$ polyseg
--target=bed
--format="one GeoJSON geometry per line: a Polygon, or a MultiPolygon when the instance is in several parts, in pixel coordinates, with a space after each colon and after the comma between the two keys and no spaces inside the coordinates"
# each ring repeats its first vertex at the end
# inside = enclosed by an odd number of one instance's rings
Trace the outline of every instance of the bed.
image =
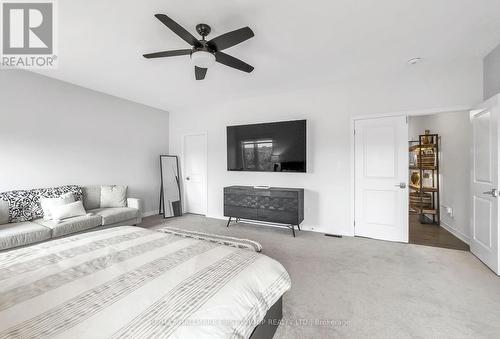
{"type": "Polygon", "coordinates": [[[0,253],[0,338],[231,338],[271,338],[281,317],[282,296],[291,287],[290,278],[283,266],[276,261],[259,253],[259,245],[250,241],[241,241],[166,228],[154,231],[132,226],[123,226],[86,233],[0,253]]]}

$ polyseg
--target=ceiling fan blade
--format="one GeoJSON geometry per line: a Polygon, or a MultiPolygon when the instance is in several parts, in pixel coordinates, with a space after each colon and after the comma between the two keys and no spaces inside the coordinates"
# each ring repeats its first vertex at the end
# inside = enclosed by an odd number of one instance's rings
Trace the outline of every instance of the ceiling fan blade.
{"type": "Polygon", "coordinates": [[[155,17],[181,38],[192,46],[201,47],[201,44],[198,39],[197,39],[190,33],[185,29],[173,20],[166,15],[164,14],[155,14],[155,17]]]}
{"type": "Polygon", "coordinates": [[[222,52],[217,52],[215,53],[216,61],[230,67],[249,73],[253,71],[254,67],[236,58],[222,52]]]}
{"type": "Polygon", "coordinates": [[[236,45],[253,37],[254,35],[253,31],[249,27],[245,27],[240,29],[226,33],[208,41],[208,45],[216,51],[220,51],[236,45]]]}
{"type": "Polygon", "coordinates": [[[181,50],[175,50],[158,52],[146,54],[142,55],[147,59],[154,58],[171,57],[174,56],[189,55],[190,54],[192,50],[190,49],[183,49],[181,50]]]}
{"type": "Polygon", "coordinates": [[[196,80],[203,80],[205,77],[207,72],[207,68],[202,68],[195,66],[195,76],[196,80]]]}

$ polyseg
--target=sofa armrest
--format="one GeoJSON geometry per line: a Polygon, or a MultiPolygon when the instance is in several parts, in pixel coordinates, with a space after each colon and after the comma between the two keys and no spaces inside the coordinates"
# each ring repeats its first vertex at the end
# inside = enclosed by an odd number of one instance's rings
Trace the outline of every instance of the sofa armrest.
{"type": "Polygon", "coordinates": [[[142,202],[140,199],[132,198],[127,198],[127,207],[132,208],[138,209],[137,219],[136,224],[140,224],[142,221],[142,212],[143,214],[142,207],[142,202]]]}
{"type": "Polygon", "coordinates": [[[127,198],[127,207],[132,208],[134,208],[140,210],[142,214],[142,202],[140,199],[132,198],[127,198]]]}

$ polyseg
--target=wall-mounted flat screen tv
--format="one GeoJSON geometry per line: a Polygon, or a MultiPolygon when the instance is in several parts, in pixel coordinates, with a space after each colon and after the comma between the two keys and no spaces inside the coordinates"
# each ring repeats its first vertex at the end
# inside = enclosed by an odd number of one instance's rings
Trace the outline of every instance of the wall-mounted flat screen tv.
{"type": "Polygon", "coordinates": [[[306,120],[298,120],[294,121],[279,122],[232,126],[227,126],[227,167],[229,171],[252,171],[275,172],[306,172],[306,120]]]}

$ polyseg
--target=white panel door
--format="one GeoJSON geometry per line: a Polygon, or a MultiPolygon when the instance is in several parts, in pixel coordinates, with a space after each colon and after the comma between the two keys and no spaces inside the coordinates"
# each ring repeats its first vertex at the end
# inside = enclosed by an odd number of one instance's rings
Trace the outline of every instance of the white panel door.
{"type": "Polygon", "coordinates": [[[202,214],[206,214],[206,134],[200,134],[198,135],[188,135],[184,136],[183,155],[183,169],[184,199],[185,203],[184,210],[189,213],[202,214]]]}
{"type": "Polygon", "coordinates": [[[408,242],[408,191],[407,187],[408,171],[408,129],[405,116],[359,120],[355,120],[355,235],[377,239],[402,242],[408,242]]]}
{"type": "Polygon", "coordinates": [[[470,250],[476,256],[495,272],[499,274],[498,229],[498,126],[498,109],[497,98],[493,98],[482,105],[478,109],[471,112],[470,116],[472,127],[472,162],[471,199],[472,209],[470,250]]]}

